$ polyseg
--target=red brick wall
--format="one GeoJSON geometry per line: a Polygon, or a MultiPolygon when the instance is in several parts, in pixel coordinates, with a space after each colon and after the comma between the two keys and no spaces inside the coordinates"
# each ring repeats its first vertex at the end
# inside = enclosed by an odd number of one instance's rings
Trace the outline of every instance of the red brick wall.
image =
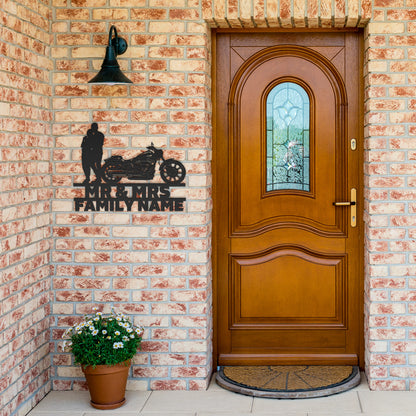
{"type": "Polygon", "coordinates": [[[388,2],[380,0],[374,2],[372,22],[366,27],[365,40],[366,67],[365,72],[365,141],[366,231],[366,278],[365,285],[366,307],[366,362],[370,388],[378,390],[416,390],[416,378],[415,305],[415,277],[416,273],[415,260],[415,212],[416,183],[414,179],[416,142],[415,137],[415,104],[416,90],[414,86],[416,73],[415,57],[416,11],[414,1],[393,0],[388,2]]]}
{"type": "Polygon", "coordinates": [[[53,87],[54,125],[54,169],[52,178],[54,189],[53,215],[54,229],[53,331],[55,376],[54,389],[85,388],[84,378],[73,364],[71,355],[62,351],[60,337],[64,329],[78,316],[90,311],[94,305],[107,311],[112,307],[132,316],[136,323],[146,326],[142,351],[135,358],[128,389],[204,389],[207,385],[211,367],[211,337],[210,198],[210,156],[211,142],[209,38],[208,27],[201,21],[199,2],[190,0],[111,1],[90,0],[86,1],[55,1],[52,56],[54,60],[53,87]],[[74,188],[73,183],[83,181],[80,144],[92,121],[98,122],[99,130],[105,135],[104,156],[118,154],[127,157],[135,156],[152,143],[164,149],[165,155],[183,162],[187,170],[186,187],[171,188],[172,197],[186,197],[185,212],[74,212],[73,197],[83,195],[83,188],[74,188]],[[135,84],[112,86],[92,85],[87,83],[101,66],[111,23],[116,26],[118,35],[128,40],[129,49],[117,59],[124,72],[135,84]]]}
{"type": "Polygon", "coordinates": [[[50,308],[50,294],[51,202],[51,149],[52,145],[50,99],[51,92],[50,79],[52,64],[50,57],[50,9],[48,1],[38,1],[20,2],[11,0],[0,3],[0,227],[0,414],[6,416],[12,414],[25,414],[50,388],[49,320],[50,308]]]}
{"type": "Polygon", "coordinates": [[[0,410],[6,414],[23,413],[49,389],[49,339],[52,347],[54,389],[86,388],[81,375],[68,353],[63,352],[60,337],[64,329],[96,305],[107,311],[112,305],[146,327],[143,351],[137,355],[129,382],[130,389],[200,389],[206,386],[211,369],[211,218],[210,157],[211,151],[210,36],[208,27],[341,28],[363,26],[365,45],[365,213],[366,363],[370,386],[374,389],[416,390],[415,279],[415,131],[416,27],[415,0],[305,1],[273,0],[234,1],[214,0],[60,0],[27,2],[8,0],[0,3],[0,126],[1,148],[0,171],[1,265],[2,269],[0,315],[0,410]],[[105,135],[105,154],[135,155],[152,142],[187,165],[186,187],[173,190],[174,196],[186,197],[185,212],[116,212],[75,212],[73,198],[83,191],[72,185],[82,180],[80,143],[93,120],[105,135]],[[95,86],[86,83],[101,66],[111,23],[129,43],[129,49],[118,61],[134,84],[130,86],[95,86]]]}

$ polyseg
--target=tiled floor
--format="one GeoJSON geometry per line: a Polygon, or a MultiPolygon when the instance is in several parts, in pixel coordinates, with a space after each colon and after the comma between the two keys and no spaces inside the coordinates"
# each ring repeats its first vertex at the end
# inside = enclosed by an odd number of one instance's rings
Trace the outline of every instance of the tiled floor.
{"type": "Polygon", "coordinates": [[[102,411],[94,409],[89,405],[89,392],[51,392],[27,416],[94,416],[100,413],[106,416],[240,416],[258,415],[265,416],[356,416],[360,415],[371,416],[414,416],[416,412],[416,392],[370,392],[363,376],[363,380],[357,388],[344,393],[323,398],[290,400],[264,399],[248,397],[224,390],[218,386],[213,381],[207,391],[190,392],[184,391],[156,391],[152,392],[128,391],[126,395],[126,404],[117,410],[109,411],[102,411]]]}

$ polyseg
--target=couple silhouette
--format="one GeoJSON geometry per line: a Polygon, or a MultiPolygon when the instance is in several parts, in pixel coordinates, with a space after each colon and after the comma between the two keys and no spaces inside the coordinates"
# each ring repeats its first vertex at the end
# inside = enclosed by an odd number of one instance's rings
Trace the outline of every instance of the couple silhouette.
{"type": "Polygon", "coordinates": [[[92,183],[101,183],[101,163],[103,152],[104,134],[98,131],[98,124],[94,122],[91,124],[91,128],[87,131],[87,135],[83,139],[81,146],[82,150],[82,166],[85,176],[84,184],[90,183],[90,176],[92,170],[95,174],[96,178],[92,183]]]}

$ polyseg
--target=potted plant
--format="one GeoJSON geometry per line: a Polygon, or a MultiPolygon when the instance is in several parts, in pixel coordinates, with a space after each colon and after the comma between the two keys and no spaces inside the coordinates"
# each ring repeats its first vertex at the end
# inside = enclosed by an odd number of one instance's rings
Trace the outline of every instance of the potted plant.
{"type": "Polygon", "coordinates": [[[85,315],[83,321],[65,331],[62,338],[69,338],[69,342],[64,340],[64,349],[68,348],[74,355],[75,363],[80,364],[85,375],[90,393],[92,406],[99,409],[114,409],[123,405],[125,401],[125,391],[131,360],[140,346],[144,328],[134,326],[129,318],[112,310],[111,314],[106,315],[97,311],[92,315],[85,315]]]}

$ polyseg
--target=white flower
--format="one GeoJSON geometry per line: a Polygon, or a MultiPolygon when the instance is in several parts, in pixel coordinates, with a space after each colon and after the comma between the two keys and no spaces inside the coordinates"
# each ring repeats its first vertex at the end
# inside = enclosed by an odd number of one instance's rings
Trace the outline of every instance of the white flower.
{"type": "Polygon", "coordinates": [[[116,319],[117,321],[121,321],[123,319],[119,316],[117,316],[116,319]]]}
{"type": "Polygon", "coordinates": [[[117,349],[125,347],[124,346],[122,342],[116,342],[114,343],[113,344],[113,349],[117,349]]]}
{"type": "Polygon", "coordinates": [[[103,315],[102,312],[97,312],[96,315],[98,316],[102,316],[103,315]]]}
{"type": "Polygon", "coordinates": [[[92,331],[96,330],[95,329],[95,328],[92,324],[90,327],[89,325],[89,330],[92,331]]]}
{"type": "Polygon", "coordinates": [[[138,336],[142,336],[144,331],[144,328],[143,327],[139,327],[137,328],[136,328],[135,332],[136,332],[138,336]]]}
{"type": "Polygon", "coordinates": [[[134,330],[130,327],[129,327],[126,329],[128,333],[134,332],[132,331],[134,330]]]}
{"type": "Polygon", "coordinates": [[[103,329],[105,330],[102,330],[102,334],[104,335],[107,334],[107,330],[103,329]]]}
{"type": "Polygon", "coordinates": [[[82,331],[78,331],[77,334],[80,334],[78,335],[82,334],[82,331]]]}
{"type": "Polygon", "coordinates": [[[99,317],[96,317],[92,319],[95,321],[99,321],[99,317]]]}
{"type": "Polygon", "coordinates": [[[120,335],[120,332],[119,331],[115,331],[115,335],[118,336],[120,335]]]}
{"type": "Polygon", "coordinates": [[[107,336],[106,338],[110,340],[111,340],[111,336],[107,336]]]}
{"type": "Polygon", "coordinates": [[[133,335],[132,333],[130,336],[131,339],[134,339],[135,337],[134,333],[133,335]]]}
{"type": "Polygon", "coordinates": [[[62,336],[62,338],[65,338],[69,336],[72,331],[72,328],[70,328],[66,330],[62,336]]]}
{"type": "Polygon", "coordinates": [[[98,334],[98,330],[94,330],[92,333],[93,337],[94,336],[98,334]]]}
{"type": "Polygon", "coordinates": [[[124,337],[122,338],[124,342],[128,341],[130,339],[126,336],[122,336],[124,337]]]}

